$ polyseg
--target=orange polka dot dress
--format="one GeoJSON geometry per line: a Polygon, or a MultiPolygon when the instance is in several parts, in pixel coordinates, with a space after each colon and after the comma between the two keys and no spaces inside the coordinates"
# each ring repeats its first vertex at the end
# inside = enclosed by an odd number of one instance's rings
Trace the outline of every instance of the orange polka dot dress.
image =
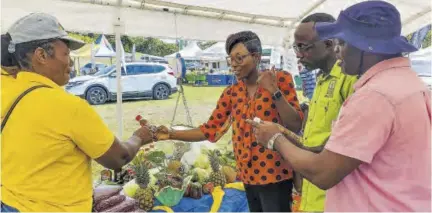
{"type": "MultiPolygon", "coordinates": [[[[292,178],[292,172],[288,165],[283,162],[279,153],[265,148],[257,143],[250,124],[246,123],[245,119],[251,119],[258,117],[266,121],[282,124],[277,108],[269,92],[259,86],[254,98],[248,98],[246,87],[243,81],[239,82],[226,88],[219,99],[215,109],[207,122],[199,127],[209,141],[215,142],[223,132],[227,122],[231,122],[233,135],[232,137],[233,147],[240,179],[246,184],[253,185],[261,185],[278,182],[292,178]]],[[[277,75],[278,86],[287,101],[295,108],[303,119],[303,114],[300,108],[292,77],[288,72],[280,71],[277,75]]]]}

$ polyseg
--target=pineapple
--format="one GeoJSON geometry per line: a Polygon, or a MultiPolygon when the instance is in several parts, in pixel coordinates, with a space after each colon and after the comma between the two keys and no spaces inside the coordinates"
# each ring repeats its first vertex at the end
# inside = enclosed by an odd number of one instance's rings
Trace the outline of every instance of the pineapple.
{"type": "Polygon", "coordinates": [[[172,160],[168,163],[167,168],[168,172],[174,174],[180,174],[181,170],[185,168],[182,168],[183,166],[181,162],[176,160],[172,160]]]}
{"type": "Polygon", "coordinates": [[[186,151],[189,149],[186,143],[183,143],[179,142],[175,144],[175,150],[174,150],[172,159],[169,161],[167,165],[167,169],[169,173],[179,175],[183,175],[185,171],[185,167],[184,166],[181,162],[181,159],[186,151]]]}
{"type": "Polygon", "coordinates": [[[209,177],[209,181],[214,184],[215,188],[217,186],[221,186],[222,188],[225,186],[226,182],[225,174],[220,170],[220,161],[219,157],[218,152],[210,150],[209,149],[208,156],[212,170],[209,177]]]}
{"type": "Polygon", "coordinates": [[[153,189],[149,187],[150,178],[149,171],[148,162],[146,161],[143,161],[139,162],[135,162],[134,169],[134,171],[136,175],[136,182],[140,188],[136,191],[136,193],[134,197],[138,201],[139,205],[139,208],[142,209],[147,212],[152,210],[154,203],[154,193],[153,189]]]}

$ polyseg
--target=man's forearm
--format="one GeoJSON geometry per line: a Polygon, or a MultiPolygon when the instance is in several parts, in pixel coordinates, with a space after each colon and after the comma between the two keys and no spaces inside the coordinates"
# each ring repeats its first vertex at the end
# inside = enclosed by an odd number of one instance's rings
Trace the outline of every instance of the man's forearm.
{"type": "Polygon", "coordinates": [[[323,149],[325,145],[325,144],[320,146],[312,147],[310,147],[304,146],[304,142],[302,140],[301,136],[299,136],[296,134],[284,128],[283,133],[284,134],[286,138],[287,137],[289,141],[299,148],[310,151],[316,153],[320,153],[323,149]]]}
{"type": "Polygon", "coordinates": [[[142,139],[136,136],[132,136],[125,142],[121,143],[121,144],[124,148],[126,151],[126,152],[121,159],[122,160],[121,165],[123,166],[127,164],[134,159],[134,158],[140,149],[141,146],[143,145],[142,140],[142,139]]]}
{"type": "Polygon", "coordinates": [[[322,173],[322,167],[320,167],[320,163],[318,159],[318,154],[312,152],[298,147],[284,137],[278,137],[274,145],[275,149],[279,152],[282,157],[293,169],[295,171],[301,174],[305,178],[313,183],[316,178],[322,173]]]}

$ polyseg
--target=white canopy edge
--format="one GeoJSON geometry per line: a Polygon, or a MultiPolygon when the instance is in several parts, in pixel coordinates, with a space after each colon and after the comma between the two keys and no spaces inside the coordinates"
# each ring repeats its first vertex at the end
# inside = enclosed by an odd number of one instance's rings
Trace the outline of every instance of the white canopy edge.
{"type": "MultiPolygon", "coordinates": [[[[224,41],[229,34],[244,30],[252,30],[260,36],[263,44],[276,45],[288,44],[294,28],[302,18],[313,12],[328,12],[336,16],[338,12],[348,5],[355,4],[355,0],[348,0],[342,5],[339,0],[317,0],[305,10],[297,17],[279,17],[264,15],[243,13],[230,10],[180,4],[157,0],[136,1],[132,0],[124,0],[122,4],[122,20],[125,25],[124,34],[131,36],[138,36],[168,38],[177,38],[195,40],[205,40],[224,41]],[[329,3],[335,3],[334,8],[328,9],[329,3]]],[[[113,34],[113,22],[116,0],[2,0],[2,16],[1,21],[2,33],[6,32],[10,25],[19,18],[29,13],[38,11],[52,14],[57,17],[66,29],[71,31],[113,34]]],[[[430,5],[426,7],[419,7],[414,11],[410,10],[403,20],[404,25],[403,33],[408,34],[430,23],[431,9],[430,5]]],[[[406,7],[406,3],[400,0],[391,1],[398,7],[398,2],[405,3],[399,8],[403,14],[406,7]]],[[[409,3],[415,4],[414,0],[409,3]]],[[[292,2],[288,0],[287,4],[292,2]]]]}
{"type": "MultiPolygon", "coordinates": [[[[280,27],[268,26],[257,24],[249,24],[232,21],[220,20],[187,15],[176,14],[149,10],[144,10],[126,7],[121,10],[122,23],[125,23],[123,33],[130,36],[137,36],[167,38],[174,38],[194,40],[206,40],[225,41],[226,37],[234,32],[245,30],[252,30],[259,34],[263,43],[272,44],[281,42],[285,29],[280,27]]],[[[114,30],[112,23],[113,23],[115,7],[97,4],[81,3],[90,1],[92,0],[85,0],[78,2],[55,0],[2,0],[2,10],[1,19],[2,33],[5,33],[10,26],[18,19],[32,12],[44,12],[56,16],[65,28],[70,31],[107,34],[112,34],[114,30]]]]}

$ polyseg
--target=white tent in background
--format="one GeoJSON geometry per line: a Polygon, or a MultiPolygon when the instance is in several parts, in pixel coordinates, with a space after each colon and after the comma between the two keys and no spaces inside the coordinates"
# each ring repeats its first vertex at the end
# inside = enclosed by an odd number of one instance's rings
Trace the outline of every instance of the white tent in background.
{"type": "Polygon", "coordinates": [[[116,56],[116,52],[114,50],[112,46],[109,42],[104,35],[100,35],[100,36],[95,43],[94,48],[95,53],[94,56],[97,57],[114,57],[116,56]]]}
{"type": "Polygon", "coordinates": [[[202,59],[205,58],[209,58],[225,60],[227,56],[227,54],[225,48],[225,42],[218,42],[213,45],[202,51],[201,55],[200,55],[202,59]]]}
{"type": "Polygon", "coordinates": [[[197,42],[190,42],[188,45],[178,52],[166,56],[164,57],[168,59],[176,57],[177,53],[180,53],[183,59],[184,58],[186,60],[199,60],[199,57],[198,57],[201,53],[202,51],[200,47],[198,46],[197,42]]]}
{"type": "Polygon", "coordinates": [[[225,42],[218,42],[213,45],[202,51],[199,57],[201,61],[202,64],[206,67],[210,69],[227,70],[229,66],[228,65],[226,60],[227,54],[225,48],[225,42]]]}

